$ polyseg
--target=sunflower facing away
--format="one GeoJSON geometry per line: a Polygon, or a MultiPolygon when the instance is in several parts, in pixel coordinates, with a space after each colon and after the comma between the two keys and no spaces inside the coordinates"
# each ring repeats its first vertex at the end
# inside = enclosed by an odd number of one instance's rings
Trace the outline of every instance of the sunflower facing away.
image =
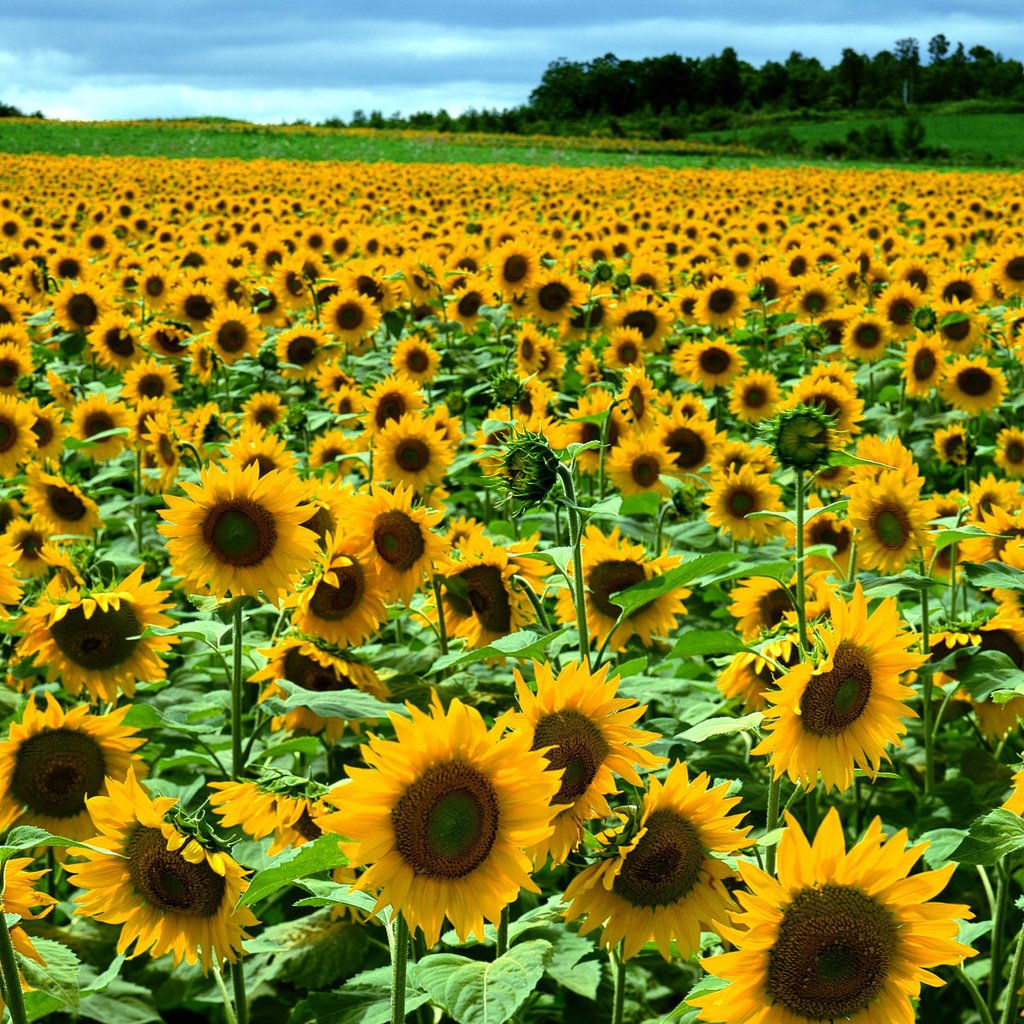
{"type": "Polygon", "coordinates": [[[243,595],[256,596],[261,589],[272,603],[290,589],[295,578],[310,565],[315,549],[317,535],[300,525],[310,516],[300,481],[291,474],[277,469],[260,476],[257,463],[242,469],[235,463],[225,468],[209,465],[200,472],[200,484],[182,483],[187,497],[164,495],[168,508],[158,512],[166,521],[157,528],[165,536],[173,571],[197,592],[213,594],[220,598],[243,595]]]}
{"type": "Polygon", "coordinates": [[[750,892],[737,894],[744,910],[732,913],[734,926],[721,932],[735,949],[701,961],[704,968],[729,984],[690,1001],[701,1008],[699,1019],[722,1024],[800,1024],[805,1021],[842,1021],[846,1024],[914,1024],[914,1004],[922,983],[934,986],[943,982],[927,969],[942,964],[958,964],[976,951],[956,941],[960,920],[973,917],[968,906],[931,902],[947,883],[956,866],[952,862],[938,870],[907,875],[929,843],[907,848],[906,829],[885,839],[880,818],[875,817],[862,840],[847,851],[838,811],[832,807],[810,845],[796,820],[787,813],[787,826],[779,844],[777,881],[750,863],[740,862],[739,871],[750,892]]]}
{"type": "Polygon", "coordinates": [[[19,623],[23,632],[17,653],[24,658],[35,656],[38,667],[45,667],[48,680],[60,679],[65,690],[77,696],[84,687],[92,700],[116,701],[119,689],[131,698],[137,682],[163,680],[167,668],[162,656],[178,639],[172,635],[141,635],[150,627],[170,627],[174,622],[166,613],[168,592],[159,589],[159,579],[143,583],[143,569],[141,565],[120,583],[108,589],[94,590],[65,585],[55,578],[34,605],[26,610],[19,623]]]}
{"type": "Polygon", "coordinates": [[[488,728],[479,712],[454,698],[446,712],[435,699],[429,714],[409,705],[410,718],[389,714],[398,739],[392,742],[373,735],[363,753],[369,768],[347,768],[352,782],[334,789],[327,799],[341,809],[320,819],[319,824],[352,840],[346,851],[352,863],[369,865],[355,887],[379,890],[376,910],[389,906],[404,915],[412,931],[419,926],[429,947],[437,941],[446,915],[463,941],[470,933],[482,940],[485,919],[497,925],[503,908],[514,900],[522,888],[538,892],[530,877],[531,861],[522,849],[535,846],[552,833],[552,817],[560,808],[550,803],[561,783],[540,750],[531,750],[531,735],[521,730],[505,735],[504,721],[488,728]]]}
{"type": "Polygon", "coordinates": [[[77,914],[122,927],[116,950],[132,958],[148,951],[155,958],[171,952],[175,963],[202,964],[204,972],[223,960],[235,962],[247,937],[244,929],[259,923],[248,908],[235,906],[248,885],[241,867],[226,853],[203,845],[166,819],[178,801],[172,797],[149,798],[130,768],[124,782],[108,780],[108,795],[91,797],[86,803],[97,832],[90,849],[79,850],[86,862],[66,865],[74,884],[84,891],[75,897],[77,914]]]}
{"type": "Polygon", "coordinates": [[[671,959],[673,940],[684,960],[700,947],[700,931],[712,931],[734,905],[724,883],[735,874],[717,854],[730,854],[750,844],[748,827],[738,827],[743,814],[729,814],[741,798],[727,796],[729,782],[712,788],[706,772],[691,780],[685,763],[675,763],[663,783],[654,778],[635,819],[598,837],[608,852],[601,860],[582,871],[568,886],[564,898],[570,905],[565,917],[571,920],[585,915],[581,935],[604,925],[599,943],[609,948],[624,940],[623,957],[634,957],[648,941],[654,941],[664,958],[671,959]]]}
{"type": "Polygon", "coordinates": [[[829,602],[830,625],[818,630],[824,653],[818,663],[803,662],[778,679],[778,689],[765,694],[770,705],[765,711],[766,738],[751,753],[767,755],[776,779],[786,773],[793,782],[812,788],[820,771],[826,790],[846,790],[853,782],[855,765],[874,777],[890,743],[901,744],[900,736],[907,731],[903,719],[917,716],[906,702],[914,693],[900,678],[923,662],[923,655],[910,649],[918,644],[918,635],[902,629],[895,597],[886,598],[869,616],[863,590],[858,582],[849,604],[834,595],[829,602]]]}
{"type": "Polygon", "coordinates": [[[550,853],[555,863],[562,863],[581,840],[583,822],[612,814],[605,796],[616,792],[613,772],[635,786],[643,785],[635,766],[650,770],[664,764],[664,759],[640,748],[658,739],[658,734],[633,727],[647,709],[631,698],[616,697],[619,676],[608,677],[608,662],[593,674],[584,662],[567,665],[555,676],[547,662],[533,662],[537,694],[533,693],[517,668],[513,670],[520,712],[508,721],[512,728],[524,727],[533,737],[532,748],[543,750],[551,771],[562,772],[561,785],[551,803],[566,806],[555,818],[555,833],[529,851],[538,864],[550,853]]]}
{"type": "Polygon", "coordinates": [[[34,825],[68,838],[84,839],[94,834],[85,801],[89,797],[105,792],[107,777],[123,782],[130,765],[138,768],[141,760],[136,751],[146,741],[122,721],[131,707],[127,704],[105,715],[92,714],[86,704],[64,711],[50,693],[46,693],[46,709],[40,709],[34,699],[28,701],[21,722],[11,723],[7,738],[0,743],[0,831],[14,824],[34,825]]]}

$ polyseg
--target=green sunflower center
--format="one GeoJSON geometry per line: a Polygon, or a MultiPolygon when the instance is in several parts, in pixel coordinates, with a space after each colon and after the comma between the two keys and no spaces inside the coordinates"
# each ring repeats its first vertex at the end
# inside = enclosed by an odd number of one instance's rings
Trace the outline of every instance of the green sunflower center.
{"type": "Polygon", "coordinates": [[[77,731],[59,728],[46,730],[24,739],[17,748],[10,785],[12,794],[17,802],[24,805],[34,814],[61,819],[73,817],[85,811],[85,799],[102,791],[107,768],[102,748],[91,735],[77,731]]]}
{"type": "Polygon", "coordinates": [[[672,905],[685,898],[698,882],[705,859],[705,853],[697,826],[671,808],[663,808],[653,812],[646,821],[646,829],[634,849],[627,853],[612,890],[635,907],[653,908],[672,905]]]}
{"type": "Polygon", "coordinates": [[[210,918],[216,916],[222,909],[226,887],[226,880],[216,873],[205,860],[198,864],[190,863],[179,852],[167,850],[167,840],[158,828],[135,825],[128,835],[124,850],[128,873],[136,892],[151,906],[163,912],[198,918],[210,918]]]}
{"type": "Polygon", "coordinates": [[[260,564],[270,555],[276,545],[277,531],[273,516],[264,506],[248,498],[236,498],[220,502],[209,510],[201,526],[203,537],[212,554],[221,562],[238,567],[247,567],[260,564]]]}
{"type": "Polygon", "coordinates": [[[879,507],[871,518],[871,528],[875,536],[885,547],[896,550],[900,549],[905,546],[912,533],[912,527],[906,512],[903,508],[897,505],[886,504],[879,507]]]}
{"type": "Polygon", "coordinates": [[[326,621],[340,621],[361,605],[366,588],[364,571],[356,562],[332,569],[339,582],[336,586],[321,580],[316,585],[309,606],[314,615],[326,621]]]}
{"type": "Polygon", "coordinates": [[[562,785],[551,800],[551,804],[572,804],[586,792],[609,752],[609,746],[600,730],[592,720],[578,710],[563,709],[544,716],[536,724],[532,749],[551,747],[545,754],[551,770],[563,770],[562,785]]]}
{"type": "Polygon", "coordinates": [[[96,605],[90,618],[86,618],[82,605],[73,607],[59,620],[50,625],[50,634],[60,651],[76,665],[89,671],[103,672],[121,665],[129,659],[139,642],[142,626],[133,606],[122,599],[118,608],[110,607],[104,610],[96,605]]]}
{"type": "Polygon", "coordinates": [[[618,618],[621,610],[618,606],[611,603],[610,596],[628,588],[644,580],[646,576],[643,565],[631,560],[609,560],[598,563],[588,573],[586,581],[591,594],[593,606],[604,615],[614,620],[618,618]]]}
{"type": "Polygon", "coordinates": [[[641,455],[633,461],[631,468],[631,475],[634,481],[638,486],[646,488],[652,487],[658,482],[660,473],[660,465],[657,459],[651,455],[641,455]]]}
{"type": "Polygon", "coordinates": [[[801,890],[785,910],[774,946],[769,951],[766,988],[770,996],[792,1014],[805,1020],[828,1021],[845,1019],[868,1007],[884,988],[897,947],[897,927],[889,911],[861,890],[847,886],[827,885],[822,888],[801,890]]]}
{"type": "Polygon", "coordinates": [[[391,811],[391,818],[397,850],[415,874],[440,879],[457,879],[467,876],[485,862],[498,836],[500,812],[497,796],[489,779],[473,766],[461,761],[454,760],[428,768],[419,778],[407,787],[391,811]]]}
{"type": "Polygon", "coordinates": [[[420,525],[406,513],[399,510],[392,510],[378,515],[374,521],[373,534],[375,548],[380,557],[394,569],[399,572],[405,572],[411,569],[423,555],[426,549],[426,542],[420,525]]]}
{"type": "Polygon", "coordinates": [[[863,714],[871,695],[873,683],[871,669],[861,649],[849,640],[842,640],[833,655],[833,667],[830,671],[812,676],[800,701],[801,720],[806,731],[819,736],[835,736],[840,734],[863,714]]]}

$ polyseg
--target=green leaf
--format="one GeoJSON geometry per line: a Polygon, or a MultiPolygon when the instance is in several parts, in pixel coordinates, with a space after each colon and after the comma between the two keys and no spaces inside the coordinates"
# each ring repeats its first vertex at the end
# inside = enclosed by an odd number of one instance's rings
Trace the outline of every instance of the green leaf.
{"type": "Polygon", "coordinates": [[[147,704],[136,703],[132,705],[124,719],[124,724],[142,730],[157,729],[163,731],[169,730],[187,734],[202,734],[207,735],[211,732],[209,723],[192,723],[180,721],[171,717],[164,712],[147,704]]]}
{"type": "Polygon", "coordinates": [[[936,553],[943,550],[947,547],[958,542],[982,536],[995,536],[973,525],[968,524],[963,526],[951,529],[944,529],[932,535],[934,547],[936,553]]]}
{"type": "Polygon", "coordinates": [[[1007,654],[1001,651],[985,650],[980,647],[970,647],[954,653],[958,682],[978,701],[985,700],[997,691],[1010,691],[1006,699],[1024,692],[1024,671],[1017,667],[1007,654]]]}
{"type": "Polygon", "coordinates": [[[239,906],[250,906],[299,879],[347,864],[347,858],[340,852],[338,835],[328,834],[302,846],[288,851],[276,858],[272,866],[256,873],[247,889],[239,899],[239,906]]]}
{"type": "Polygon", "coordinates": [[[296,901],[295,906],[304,906],[319,907],[341,905],[354,907],[368,914],[373,914],[376,901],[369,893],[359,890],[353,890],[349,885],[318,879],[298,879],[297,884],[313,895],[296,901]]]}
{"type": "Polygon", "coordinates": [[[754,712],[740,717],[718,717],[707,719],[679,734],[676,738],[692,742],[700,742],[713,736],[731,734],[746,731],[756,731],[763,718],[762,712],[754,712]]]}
{"type": "Polygon", "coordinates": [[[669,653],[668,658],[704,655],[720,655],[737,653],[750,650],[735,633],[725,630],[705,630],[691,629],[681,635],[669,653]]]}
{"type": "Polygon", "coordinates": [[[0,847],[0,864],[18,854],[39,847],[82,847],[99,852],[108,853],[106,850],[81,841],[53,835],[44,829],[33,826],[18,826],[8,833],[6,843],[0,847]]]}
{"type": "Polygon", "coordinates": [[[610,596],[610,602],[622,609],[622,619],[626,618],[665,594],[699,580],[706,584],[718,580],[722,569],[738,560],[738,555],[731,552],[713,552],[689,560],[665,573],[643,581],[610,596]]]}
{"type": "Polygon", "coordinates": [[[304,689],[286,680],[277,680],[277,685],[285,694],[284,698],[277,696],[269,698],[260,706],[275,715],[284,715],[293,710],[304,708],[324,718],[342,718],[354,720],[383,718],[390,712],[406,715],[406,708],[402,705],[381,701],[369,694],[353,688],[343,690],[318,692],[304,689]]]}
{"type": "Polygon", "coordinates": [[[567,631],[563,628],[543,636],[531,630],[521,630],[500,638],[485,646],[474,650],[453,652],[438,659],[427,674],[432,675],[450,667],[495,657],[512,657],[525,660],[542,658],[552,642],[567,631]]]}
{"type": "MultiPolygon", "coordinates": [[[[289,1024],[388,1024],[391,1020],[390,991],[387,986],[347,985],[333,992],[314,992],[296,1004],[288,1020],[289,1024]]],[[[407,1014],[411,1014],[428,1000],[428,995],[407,986],[405,1005],[407,1014]]],[[[411,974],[417,965],[411,963],[409,969],[411,974]]]]}
{"type": "Polygon", "coordinates": [[[69,948],[58,942],[34,936],[33,943],[45,962],[44,966],[16,951],[19,968],[25,979],[32,988],[59,1001],[64,1006],[74,1011],[79,1007],[79,991],[78,980],[79,958],[69,948]]]}
{"type": "Polygon", "coordinates": [[[521,943],[493,961],[484,962],[453,954],[433,954],[423,958],[417,965],[417,981],[444,1010],[460,1024],[502,1024],[510,1019],[533,991],[543,974],[552,950],[551,944],[544,940],[536,939],[521,943]]]}
{"type": "MultiPolygon", "coordinates": [[[[591,941],[563,928],[553,938],[553,948],[546,969],[547,974],[564,988],[590,1000],[596,999],[601,977],[601,961],[592,959],[584,962],[584,957],[595,953],[595,946],[591,941]]],[[[549,929],[549,933],[553,933],[555,929],[549,929]]]]}
{"type": "Polygon", "coordinates": [[[923,858],[927,866],[934,870],[943,867],[953,859],[954,852],[967,835],[964,830],[951,828],[939,828],[924,833],[919,837],[922,842],[926,841],[930,844],[923,854],[923,858]]]}
{"type": "Polygon", "coordinates": [[[1000,807],[973,821],[967,835],[952,853],[951,859],[960,863],[990,866],[996,864],[1004,857],[1024,849],[1024,818],[1000,807]]]}
{"type": "Polygon", "coordinates": [[[689,1005],[689,1000],[696,997],[725,988],[730,982],[713,976],[705,976],[687,993],[686,997],[679,1002],[674,1009],[660,1019],[659,1024],[692,1024],[696,1021],[700,1011],[699,1008],[689,1005]]]}
{"type": "Polygon", "coordinates": [[[963,574],[975,586],[996,589],[1024,590],[1024,571],[996,561],[991,561],[979,564],[964,563],[962,567],[963,574]]]}
{"type": "Polygon", "coordinates": [[[908,570],[898,575],[881,577],[867,581],[864,585],[865,592],[872,597],[880,597],[895,596],[909,591],[919,593],[924,590],[928,590],[937,585],[941,585],[940,581],[908,570]]]}
{"type": "Polygon", "coordinates": [[[849,452],[835,452],[830,455],[828,462],[828,466],[873,466],[890,470],[898,468],[893,466],[873,460],[862,458],[849,452]]]}
{"type": "Polygon", "coordinates": [[[652,491],[646,491],[623,498],[620,513],[625,516],[653,516],[657,515],[662,501],[661,496],[652,491]]]}

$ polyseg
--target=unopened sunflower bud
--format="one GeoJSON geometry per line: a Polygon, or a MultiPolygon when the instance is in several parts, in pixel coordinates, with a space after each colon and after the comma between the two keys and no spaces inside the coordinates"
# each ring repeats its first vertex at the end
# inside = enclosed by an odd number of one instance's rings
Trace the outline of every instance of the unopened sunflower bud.
{"type": "Polygon", "coordinates": [[[632,283],[631,275],[627,272],[622,271],[616,274],[614,278],[614,287],[619,291],[623,291],[629,288],[632,283]]]}
{"type": "Polygon", "coordinates": [[[543,503],[556,483],[559,462],[543,434],[528,432],[514,436],[504,447],[502,470],[507,482],[509,499],[519,504],[519,512],[528,507],[536,507],[543,503]]]}
{"type": "Polygon", "coordinates": [[[917,306],[913,312],[912,319],[915,328],[920,331],[925,332],[929,332],[934,331],[937,323],[937,315],[931,307],[927,306],[917,306]]]}
{"type": "Polygon", "coordinates": [[[600,261],[594,266],[593,277],[596,282],[607,282],[611,280],[614,275],[614,270],[610,263],[604,261],[600,261]]]}
{"type": "Polygon", "coordinates": [[[802,470],[816,470],[825,467],[833,451],[837,450],[834,428],[835,418],[818,405],[807,405],[801,404],[781,413],[765,426],[766,436],[780,464],[802,470]]]}
{"type": "Polygon", "coordinates": [[[516,377],[505,373],[499,373],[491,379],[489,387],[495,404],[501,406],[509,406],[517,404],[523,396],[524,390],[522,382],[516,377]]]}

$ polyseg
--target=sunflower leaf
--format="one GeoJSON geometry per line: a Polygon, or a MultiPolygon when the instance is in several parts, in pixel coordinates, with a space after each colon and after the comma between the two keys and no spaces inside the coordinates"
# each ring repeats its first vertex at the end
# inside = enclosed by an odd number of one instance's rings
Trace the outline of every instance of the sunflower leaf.
{"type": "Polygon", "coordinates": [[[983,536],[997,536],[970,524],[966,524],[954,529],[944,529],[933,535],[932,539],[936,553],[955,543],[961,541],[983,536]]]}
{"type": "Polygon", "coordinates": [[[829,456],[828,465],[833,467],[838,466],[873,466],[888,470],[892,470],[898,468],[891,465],[873,460],[860,457],[849,452],[843,452],[834,452],[829,456]]]}
{"type": "Polygon", "coordinates": [[[972,822],[967,835],[951,855],[951,859],[961,863],[988,866],[994,865],[1006,856],[1024,849],[1024,818],[1008,810],[998,808],[972,822]]]}
{"type": "Polygon", "coordinates": [[[1002,703],[1024,692],[1024,673],[1004,651],[985,650],[980,647],[971,647],[955,652],[956,675],[960,685],[968,691],[973,699],[980,701],[994,696],[998,703],[1002,703]]]}
{"type": "Polygon", "coordinates": [[[451,667],[494,657],[512,657],[524,660],[542,657],[552,642],[567,631],[563,628],[543,636],[531,630],[521,630],[499,638],[482,647],[471,650],[453,652],[438,659],[427,674],[432,675],[451,667]]]}
{"type": "Polygon", "coordinates": [[[755,712],[739,717],[719,717],[707,719],[681,733],[675,738],[691,742],[701,742],[713,736],[723,735],[746,731],[756,731],[764,717],[761,712],[755,712]]]}
{"type": "Polygon", "coordinates": [[[713,552],[687,561],[665,573],[653,577],[610,595],[609,599],[612,604],[622,609],[622,619],[628,618],[637,611],[665,594],[696,581],[708,584],[723,578],[720,570],[738,560],[739,556],[731,552],[713,552]]]}
{"type": "Polygon", "coordinates": [[[272,866],[256,873],[253,877],[248,888],[240,897],[238,906],[250,906],[302,878],[346,864],[348,859],[340,851],[338,835],[328,834],[283,854],[274,860],[272,866]]]}
{"type": "Polygon", "coordinates": [[[79,957],[62,943],[34,936],[33,943],[45,962],[45,967],[31,958],[16,952],[20,972],[31,987],[59,1001],[64,1006],[76,1010],[79,1005],[79,990],[78,979],[79,957]]]}
{"type": "Polygon", "coordinates": [[[316,692],[304,689],[284,679],[277,681],[276,685],[283,691],[284,697],[269,697],[261,706],[275,715],[284,715],[294,710],[304,708],[323,718],[368,719],[384,718],[389,712],[405,715],[406,711],[404,705],[380,701],[371,695],[354,688],[344,690],[316,692]]]}
{"type": "Polygon", "coordinates": [[[80,847],[104,853],[110,852],[85,842],[54,835],[39,827],[26,825],[13,828],[7,835],[7,842],[0,847],[0,865],[18,854],[39,847],[80,847]]]}
{"type": "Polygon", "coordinates": [[[543,974],[552,952],[552,944],[539,938],[514,945],[507,953],[491,962],[484,962],[453,954],[435,954],[424,957],[417,965],[417,981],[443,1009],[460,1024],[503,1024],[513,1016],[536,986],[543,974]]]}
{"type": "Polygon", "coordinates": [[[990,561],[979,564],[963,564],[962,570],[967,579],[976,587],[999,589],[1024,590],[1024,570],[1018,569],[1000,562],[990,561]]]}
{"type": "Polygon", "coordinates": [[[732,654],[750,650],[735,633],[721,630],[707,630],[691,629],[681,635],[669,653],[668,658],[704,655],[717,655],[732,654]]]}

